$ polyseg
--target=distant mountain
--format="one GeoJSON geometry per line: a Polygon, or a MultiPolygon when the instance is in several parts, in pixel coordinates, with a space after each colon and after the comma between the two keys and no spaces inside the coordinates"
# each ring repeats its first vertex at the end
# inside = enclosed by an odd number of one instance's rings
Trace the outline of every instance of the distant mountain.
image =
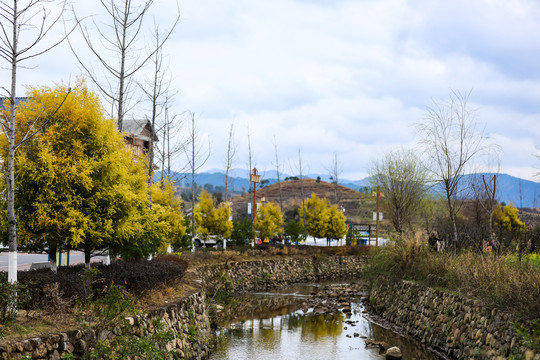
{"type": "MultiPolygon", "coordinates": [[[[526,208],[540,207],[540,183],[519,178],[506,174],[498,174],[497,177],[498,197],[499,201],[502,202],[508,203],[512,202],[515,207],[526,208]]],[[[464,176],[464,181],[468,182],[475,174],[473,174],[464,176]]],[[[476,174],[479,175],[492,176],[495,174],[489,173],[482,174],[476,174]]]]}
{"type": "MultiPolygon", "coordinates": [[[[498,198],[500,202],[511,203],[517,207],[540,207],[540,183],[527,180],[504,174],[497,174],[498,198]]],[[[210,183],[214,188],[219,187],[224,187],[225,183],[225,175],[223,170],[213,169],[206,172],[199,173],[195,175],[195,180],[198,185],[203,186],[210,183]]],[[[228,187],[236,192],[248,191],[250,185],[248,176],[248,171],[244,169],[232,169],[228,187]]],[[[370,186],[370,177],[359,180],[339,179],[339,184],[352,189],[357,190],[370,186]]],[[[174,173],[173,179],[176,179],[177,186],[191,187],[191,174],[186,174],[174,173]]],[[[261,180],[268,180],[267,185],[273,184],[277,182],[276,170],[260,171],[261,180]]],[[[314,179],[320,176],[323,181],[330,182],[329,174],[309,174],[304,177],[314,179]]],[[[475,174],[464,175],[462,180],[464,184],[469,183],[475,174]]],[[[291,176],[290,174],[280,173],[280,178],[282,181],[291,176]]],[[[491,173],[477,174],[478,175],[492,176],[495,175],[491,173]]],[[[159,172],[155,177],[159,179],[159,172]]]]}

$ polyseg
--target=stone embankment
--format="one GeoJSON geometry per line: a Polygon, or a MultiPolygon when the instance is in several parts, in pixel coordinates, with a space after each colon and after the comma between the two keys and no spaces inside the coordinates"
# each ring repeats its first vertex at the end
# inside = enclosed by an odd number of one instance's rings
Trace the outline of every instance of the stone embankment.
{"type": "Polygon", "coordinates": [[[332,280],[340,278],[350,278],[358,277],[367,260],[364,256],[317,256],[313,257],[296,258],[286,257],[281,259],[238,262],[207,266],[200,269],[201,278],[205,280],[205,286],[210,290],[226,286],[229,291],[244,292],[263,289],[268,289],[298,283],[314,281],[332,280]]]}
{"type": "Polygon", "coordinates": [[[421,339],[424,343],[433,348],[441,351],[455,359],[506,359],[513,353],[522,354],[522,359],[533,360],[540,360],[540,355],[524,347],[521,341],[517,336],[514,324],[514,317],[497,309],[488,308],[481,301],[468,299],[414,283],[406,281],[394,282],[380,280],[371,290],[369,299],[370,310],[385,319],[397,325],[409,333],[421,339]]]}
{"type": "MultiPolygon", "coordinates": [[[[208,318],[206,314],[205,294],[202,290],[158,308],[147,310],[144,315],[133,318],[125,318],[131,324],[131,335],[136,336],[148,336],[155,333],[154,320],[158,320],[164,323],[165,327],[175,332],[176,338],[167,345],[167,350],[173,350],[177,358],[190,359],[206,359],[209,351],[209,340],[212,335],[210,330],[208,318]]],[[[12,342],[0,347],[0,359],[20,359],[24,354],[34,359],[60,360],[63,354],[69,353],[79,357],[84,354],[88,337],[88,330],[73,330],[64,332],[12,342]]],[[[106,339],[115,337],[114,333],[104,333],[106,339]]]]}
{"type": "MultiPolygon", "coordinates": [[[[315,281],[358,275],[366,261],[366,257],[350,256],[316,256],[318,257],[294,258],[285,257],[281,259],[237,262],[206,266],[199,269],[198,276],[202,285],[186,297],[172,301],[156,309],[147,310],[144,316],[127,319],[131,325],[133,336],[148,335],[155,331],[152,322],[156,319],[164,323],[166,328],[175,331],[176,339],[167,345],[168,350],[174,350],[176,358],[189,359],[207,359],[212,336],[205,298],[205,292],[215,293],[221,290],[234,291],[250,291],[277,287],[300,282],[315,281]]],[[[63,354],[69,353],[78,356],[82,355],[85,349],[87,334],[81,330],[74,330],[13,342],[0,346],[0,359],[19,359],[24,355],[29,355],[32,359],[55,360],[60,359],[63,354]]],[[[110,333],[108,337],[113,337],[115,333],[110,333]]]]}

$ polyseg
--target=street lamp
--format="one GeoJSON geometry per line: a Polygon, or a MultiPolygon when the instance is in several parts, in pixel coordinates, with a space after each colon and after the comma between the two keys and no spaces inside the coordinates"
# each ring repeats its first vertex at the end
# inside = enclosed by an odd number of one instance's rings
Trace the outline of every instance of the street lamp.
{"type": "Polygon", "coordinates": [[[260,175],[257,174],[257,169],[253,167],[253,172],[250,176],[250,180],[253,184],[253,202],[252,223],[252,228],[253,234],[252,247],[254,247],[255,239],[255,234],[254,223],[256,212],[256,184],[260,182],[260,175]]]}

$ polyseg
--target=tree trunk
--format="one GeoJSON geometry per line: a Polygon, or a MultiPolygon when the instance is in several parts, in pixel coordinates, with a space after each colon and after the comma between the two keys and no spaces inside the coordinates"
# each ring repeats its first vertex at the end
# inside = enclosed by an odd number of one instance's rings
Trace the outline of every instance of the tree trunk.
{"type": "Polygon", "coordinates": [[[195,178],[194,180],[195,172],[195,135],[194,114],[192,117],[192,146],[191,171],[192,169],[191,176],[191,182],[192,180],[191,189],[191,212],[192,210],[191,219],[191,224],[192,228],[191,237],[191,252],[194,252],[195,248],[195,220],[194,216],[195,212],[195,178]]]}
{"type": "Polygon", "coordinates": [[[91,249],[88,247],[87,246],[84,250],[85,266],[86,268],[90,268],[91,256],[91,249]]]}
{"type": "Polygon", "coordinates": [[[8,156],[6,182],[6,196],[7,208],[8,230],[9,256],[8,254],[8,280],[11,284],[17,282],[17,226],[15,210],[15,149],[16,144],[15,133],[16,129],[15,120],[15,111],[17,63],[18,29],[15,25],[18,24],[18,16],[17,1],[14,1],[13,10],[13,24],[11,64],[11,78],[10,101],[10,107],[8,135],[8,156]]]}

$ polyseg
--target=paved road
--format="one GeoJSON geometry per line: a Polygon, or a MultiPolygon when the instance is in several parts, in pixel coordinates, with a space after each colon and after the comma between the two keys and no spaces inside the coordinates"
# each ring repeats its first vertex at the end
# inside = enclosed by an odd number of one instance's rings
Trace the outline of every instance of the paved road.
{"type": "MultiPolygon", "coordinates": [[[[37,262],[44,262],[48,261],[48,255],[44,253],[39,254],[33,253],[18,253],[18,270],[28,270],[31,264],[37,262]]],[[[84,253],[77,251],[70,251],[70,265],[72,265],[84,263],[84,253]]],[[[0,271],[8,271],[8,252],[0,252],[0,271]]],[[[96,256],[91,259],[91,262],[98,262],[102,261],[102,256],[96,256]]]]}

